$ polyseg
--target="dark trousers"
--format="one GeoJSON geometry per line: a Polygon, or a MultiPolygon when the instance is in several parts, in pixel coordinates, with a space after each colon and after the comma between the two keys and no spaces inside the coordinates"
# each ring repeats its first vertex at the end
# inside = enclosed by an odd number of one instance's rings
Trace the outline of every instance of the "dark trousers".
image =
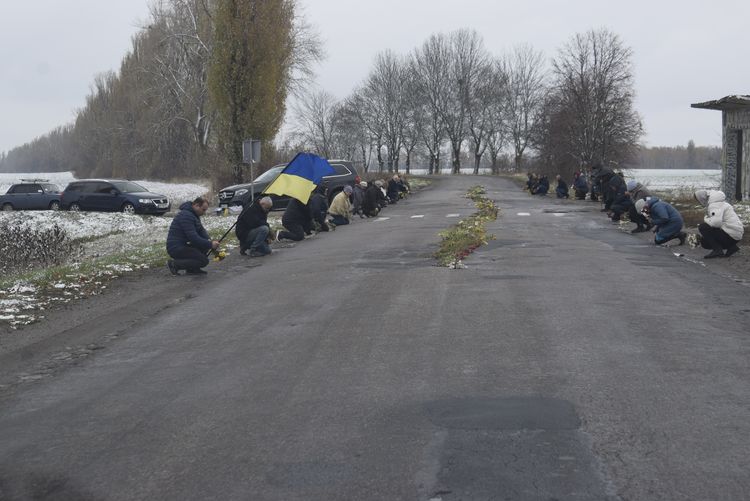
{"type": "Polygon", "coordinates": [[[349,224],[349,220],[343,216],[339,215],[332,215],[331,220],[331,222],[335,225],[339,226],[340,225],[347,225],[349,224]]]}
{"type": "Polygon", "coordinates": [[[698,229],[701,235],[701,246],[706,249],[721,251],[735,246],[739,242],[730,236],[722,229],[713,227],[705,223],[700,223],[698,229]]]}
{"type": "Polygon", "coordinates": [[[279,239],[286,239],[296,241],[300,241],[304,240],[305,230],[302,224],[296,223],[291,223],[284,226],[285,230],[279,233],[279,239]]]}
{"type": "Polygon", "coordinates": [[[611,208],[613,212],[615,217],[612,219],[619,219],[622,214],[630,209],[630,207],[634,207],[633,201],[629,198],[625,198],[619,200],[612,203],[611,208]]]}
{"type": "Polygon", "coordinates": [[[583,191],[575,190],[575,196],[577,200],[585,200],[585,196],[586,198],[587,191],[583,191]]]}
{"type": "Polygon", "coordinates": [[[636,209],[634,203],[628,208],[628,212],[631,222],[636,223],[638,227],[644,227],[648,226],[648,219],[643,215],[638,213],[636,209]]]}
{"type": "Polygon", "coordinates": [[[206,266],[209,264],[209,259],[204,251],[190,247],[183,247],[176,250],[168,251],[169,255],[173,258],[176,270],[197,270],[206,266]]]}
{"type": "Polygon", "coordinates": [[[241,247],[248,249],[252,252],[264,254],[270,254],[271,250],[266,241],[269,234],[269,227],[265,225],[262,225],[251,230],[247,235],[241,247]]]}

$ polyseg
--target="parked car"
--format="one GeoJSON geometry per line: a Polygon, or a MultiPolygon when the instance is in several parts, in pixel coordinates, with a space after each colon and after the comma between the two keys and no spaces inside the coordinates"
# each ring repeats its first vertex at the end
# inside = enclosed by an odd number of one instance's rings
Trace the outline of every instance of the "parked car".
{"type": "Polygon", "coordinates": [[[170,211],[170,202],[166,196],[149,192],[146,188],[134,182],[125,180],[112,180],[90,179],[71,182],[63,191],[60,201],[61,208],[73,211],[121,211],[125,213],[155,214],[160,215],[170,211]]]}
{"type": "Polygon", "coordinates": [[[60,207],[60,191],[57,185],[49,183],[47,180],[23,180],[23,182],[12,185],[8,190],[5,195],[0,196],[0,206],[4,211],[23,210],[58,210],[60,207]]]}
{"type": "MultiPolygon", "coordinates": [[[[220,190],[218,197],[220,206],[237,206],[244,205],[250,200],[253,190],[256,199],[259,198],[264,189],[282,172],[287,164],[281,164],[273,167],[259,176],[253,183],[247,183],[227,187],[220,190]]],[[[358,174],[351,161],[339,160],[327,160],[335,170],[335,174],[323,177],[323,183],[328,186],[329,202],[347,185],[353,186],[358,174]]],[[[274,202],[273,210],[284,210],[289,202],[289,196],[270,195],[274,202]]]]}

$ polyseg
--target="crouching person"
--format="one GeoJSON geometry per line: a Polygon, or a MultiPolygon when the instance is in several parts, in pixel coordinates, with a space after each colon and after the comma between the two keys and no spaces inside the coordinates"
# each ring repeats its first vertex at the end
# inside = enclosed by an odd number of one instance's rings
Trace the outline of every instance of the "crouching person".
{"type": "Polygon", "coordinates": [[[722,191],[714,190],[700,190],[695,192],[695,198],[706,210],[704,221],[698,227],[701,237],[701,246],[712,251],[703,258],[708,259],[719,257],[728,257],[739,251],[738,243],[744,235],[744,226],[731,205],[726,202],[726,196],[722,191]]]}
{"type": "Polygon", "coordinates": [[[632,180],[627,183],[628,194],[632,202],[628,207],[628,212],[630,220],[637,225],[635,229],[631,230],[632,234],[643,232],[650,230],[652,226],[648,219],[636,209],[635,204],[638,200],[645,199],[651,196],[650,192],[642,184],[632,180]]]}
{"type": "Polygon", "coordinates": [[[289,202],[285,211],[282,217],[282,223],[284,230],[278,231],[276,235],[276,240],[281,240],[286,239],[294,241],[300,241],[304,240],[305,234],[312,234],[312,219],[309,208],[299,200],[292,198],[289,202]]]}
{"type": "Polygon", "coordinates": [[[251,257],[259,257],[267,255],[271,253],[271,249],[267,242],[270,230],[270,227],[267,221],[267,215],[273,206],[273,202],[271,198],[267,196],[262,198],[245,209],[238,219],[235,231],[237,237],[240,243],[240,254],[245,256],[249,249],[251,257]]]}
{"type": "Polygon", "coordinates": [[[682,217],[678,211],[668,203],[660,200],[656,197],[636,201],[636,210],[640,213],[646,213],[654,226],[655,236],[655,244],[659,245],[664,244],[673,239],[678,238],[681,246],[685,243],[686,233],[682,231],[683,223],[682,217]]]}
{"type": "Polygon", "coordinates": [[[329,211],[331,218],[330,222],[335,226],[344,225],[349,224],[351,216],[352,206],[350,202],[350,197],[353,191],[351,186],[347,185],[334,198],[330,206],[329,211]]]}
{"type": "Polygon", "coordinates": [[[192,202],[185,202],[180,206],[180,210],[174,218],[170,225],[166,245],[168,254],[171,258],[167,263],[169,270],[173,275],[177,275],[180,270],[186,270],[187,274],[195,275],[208,273],[201,269],[209,264],[207,254],[208,250],[219,248],[219,241],[211,240],[207,232],[200,222],[200,217],[204,215],[209,206],[208,201],[199,196],[192,202]]]}

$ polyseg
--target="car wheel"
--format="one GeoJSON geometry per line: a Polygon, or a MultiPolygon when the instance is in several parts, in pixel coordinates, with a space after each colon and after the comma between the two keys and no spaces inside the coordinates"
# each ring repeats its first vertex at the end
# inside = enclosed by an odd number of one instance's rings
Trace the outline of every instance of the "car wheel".
{"type": "Polygon", "coordinates": [[[14,210],[13,206],[9,203],[7,203],[2,206],[2,210],[4,211],[8,211],[9,212],[14,210]]]}
{"type": "Polygon", "coordinates": [[[125,203],[122,207],[122,212],[128,214],[135,214],[135,208],[133,204],[129,203],[125,203]]]}
{"type": "Polygon", "coordinates": [[[77,203],[71,203],[69,207],[69,210],[72,211],[77,212],[81,210],[81,208],[79,204],[77,203]]]}
{"type": "Polygon", "coordinates": [[[52,201],[49,205],[49,210],[56,211],[60,210],[60,203],[57,201],[52,201]]]}

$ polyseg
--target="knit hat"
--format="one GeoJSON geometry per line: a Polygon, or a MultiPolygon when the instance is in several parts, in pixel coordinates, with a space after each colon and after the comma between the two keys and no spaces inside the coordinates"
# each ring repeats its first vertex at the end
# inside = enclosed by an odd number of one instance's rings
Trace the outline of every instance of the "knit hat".
{"type": "Polygon", "coordinates": [[[359,184],[360,187],[365,188],[368,186],[367,182],[365,181],[361,181],[359,184]]]}
{"type": "Polygon", "coordinates": [[[631,180],[627,182],[627,190],[632,192],[636,187],[637,186],[637,182],[635,180],[631,180]]]}
{"type": "Polygon", "coordinates": [[[346,185],[343,189],[343,192],[347,194],[348,195],[352,194],[353,190],[351,186],[350,185],[346,185]]]}
{"type": "Polygon", "coordinates": [[[635,202],[635,208],[637,212],[638,213],[642,213],[643,210],[646,205],[646,200],[644,199],[640,199],[635,202]]]}

